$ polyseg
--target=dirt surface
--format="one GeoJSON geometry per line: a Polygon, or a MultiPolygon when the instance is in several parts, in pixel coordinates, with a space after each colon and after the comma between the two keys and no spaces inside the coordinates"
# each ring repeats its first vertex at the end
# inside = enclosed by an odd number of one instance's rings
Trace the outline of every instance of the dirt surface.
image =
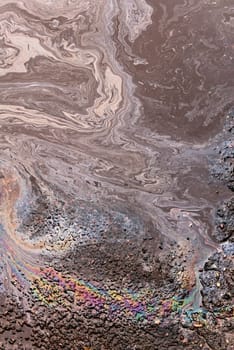
{"type": "Polygon", "coordinates": [[[234,239],[234,198],[232,198],[228,201],[223,203],[217,211],[216,216],[216,229],[214,232],[214,238],[219,242],[224,242],[228,240],[233,243],[234,239]]]}
{"type": "Polygon", "coordinates": [[[232,191],[234,191],[234,148],[233,144],[234,136],[234,109],[231,109],[227,116],[227,117],[224,129],[224,140],[221,144],[216,147],[219,152],[219,156],[214,162],[212,169],[212,175],[216,178],[227,184],[228,188],[232,191]]]}

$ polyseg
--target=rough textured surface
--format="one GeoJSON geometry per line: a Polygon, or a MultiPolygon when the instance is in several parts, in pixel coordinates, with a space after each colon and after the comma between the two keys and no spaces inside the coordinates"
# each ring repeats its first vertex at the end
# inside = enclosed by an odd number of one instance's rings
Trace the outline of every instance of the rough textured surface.
{"type": "Polygon", "coordinates": [[[194,0],[26,0],[16,1],[0,0],[0,334],[0,349],[11,350],[39,349],[54,350],[181,350],[233,350],[233,196],[233,85],[233,0],[214,1],[194,0]]]}
{"type": "Polygon", "coordinates": [[[226,184],[231,191],[234,191],[234,109],[232,108],[228,113],[224,129],[224,134],[223,139],[216,149],[219,153],[219,156],[215,160],[213,165],[211,171],[214,177],[219,180],[226,184]]]}
{"type": "Polygon", "coordinates": [[[219,242],[223,242],[228,240],[232,242],[234,242],[234,198],[232,198],[228,201],[223,203],[217,211],[216,216],[216,230],[214,230],[214,238],[219,242]]]}
{"type": "Polygon", "coordinates": [[[203,303],[206,307],[212,311],[216,307],[222,307],[229,306],[232,299],[233,301],[234,293],[234,281],[233,277],[234,273],[234,265],[233,260],[231,257],[233,254],[233,246],[231,251],[228,255],[221,253],[216,253],[211,256],[205,264],[203,271],[200,277],[203,288],[202,289],[203,303]]]}

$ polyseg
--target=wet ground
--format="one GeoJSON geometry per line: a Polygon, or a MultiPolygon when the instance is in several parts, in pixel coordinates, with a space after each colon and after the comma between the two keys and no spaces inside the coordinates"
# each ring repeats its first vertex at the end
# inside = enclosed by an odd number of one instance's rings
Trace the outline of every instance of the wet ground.
{"type": "Polygon", "coordinates": [[[233,78],[234,58],[234,6],[232,0],[205,1],[193,0],[113,0],[107,1],[79,0],[23,0],[19,2],[0,0],[0,253],[0,349],[72,349],[76,350],[193,349],[234,350],[233,327],[233,299],[234,293],[233,268],[233,182],[234,82],[233,78]]]}

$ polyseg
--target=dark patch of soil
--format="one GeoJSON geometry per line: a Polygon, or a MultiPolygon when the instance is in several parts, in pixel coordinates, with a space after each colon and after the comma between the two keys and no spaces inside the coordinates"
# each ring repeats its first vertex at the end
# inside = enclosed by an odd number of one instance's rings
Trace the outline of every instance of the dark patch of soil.
{"type": "MultiPolygon", "coordinates": [[[[148,325],[133,323],[127,319],[119,319],[112,321],[108,318],[106,313],[98,314],[95,309],[78,312],[74,312],[64,307],[51,308],[44,306],[40,303],[32,304],[28,310],[21,308],[14,298],[7,298],[0,310],[2,318],[4,317],[4,325],[0,325],[0,349],[9,350],[33,349],[68,350],[108,350],[112,349],[121,350],[125,349],[148,350],[154,349],[157,350],[181,350],[185,348],[191,350],[201,348],[206,350],[206,341],[203,335],[196,332],[187,331],[183,333],[178,321],[174,320],[168,325],[164,324],[162,325],[152,324],[148,325]]],[[[216,349],[226,349],[218,344],[222,342],[219,338],[216,349]]]]}
{"type": "Polygon", "coordinates": [[[205,264],[202,272],[200,275],[200,279],[202,286],[202,296],[203,304],[207,309],[212,311],[215,308],[221,308],[228,307],[232,304],[234,296],[234,270],[233,251],[228,256],[222,251],[214,254],[209,258],[205,264]]]}
{"type": "Polygon", "coordinates": [[[212,167],[211,172],[213,177],[227,185],[230,190],[234,192],[234,108],[228,114],[224,132],[223,136],[225,140],[220,144],[217,148],[219,154],[212,167]]]}
{"type": "Polygon", "coordinates": [[[234,241],[234,198],[231,198],[230,200],[223,203],[219,208],[216,213],[216,217],[215,224],[216,228],[213,233],[213,236],[216,241],[220,243],[228,240],[232,242],[234,241]]]}

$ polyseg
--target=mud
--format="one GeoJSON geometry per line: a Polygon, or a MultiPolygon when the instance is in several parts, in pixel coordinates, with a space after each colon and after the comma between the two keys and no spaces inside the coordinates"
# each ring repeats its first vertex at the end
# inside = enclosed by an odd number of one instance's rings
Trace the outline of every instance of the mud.
{"type": "Polygon", "coordinates": [[[177,349],[230,350],[234,349],[233,328],[233,118],[233,46],[234,9],[232,1],[132,0],[97,0],[23,0],[19,2],[0,0],[0,287],[0,349],[15,350],[35,349],[96,350],[177,349]]]}

